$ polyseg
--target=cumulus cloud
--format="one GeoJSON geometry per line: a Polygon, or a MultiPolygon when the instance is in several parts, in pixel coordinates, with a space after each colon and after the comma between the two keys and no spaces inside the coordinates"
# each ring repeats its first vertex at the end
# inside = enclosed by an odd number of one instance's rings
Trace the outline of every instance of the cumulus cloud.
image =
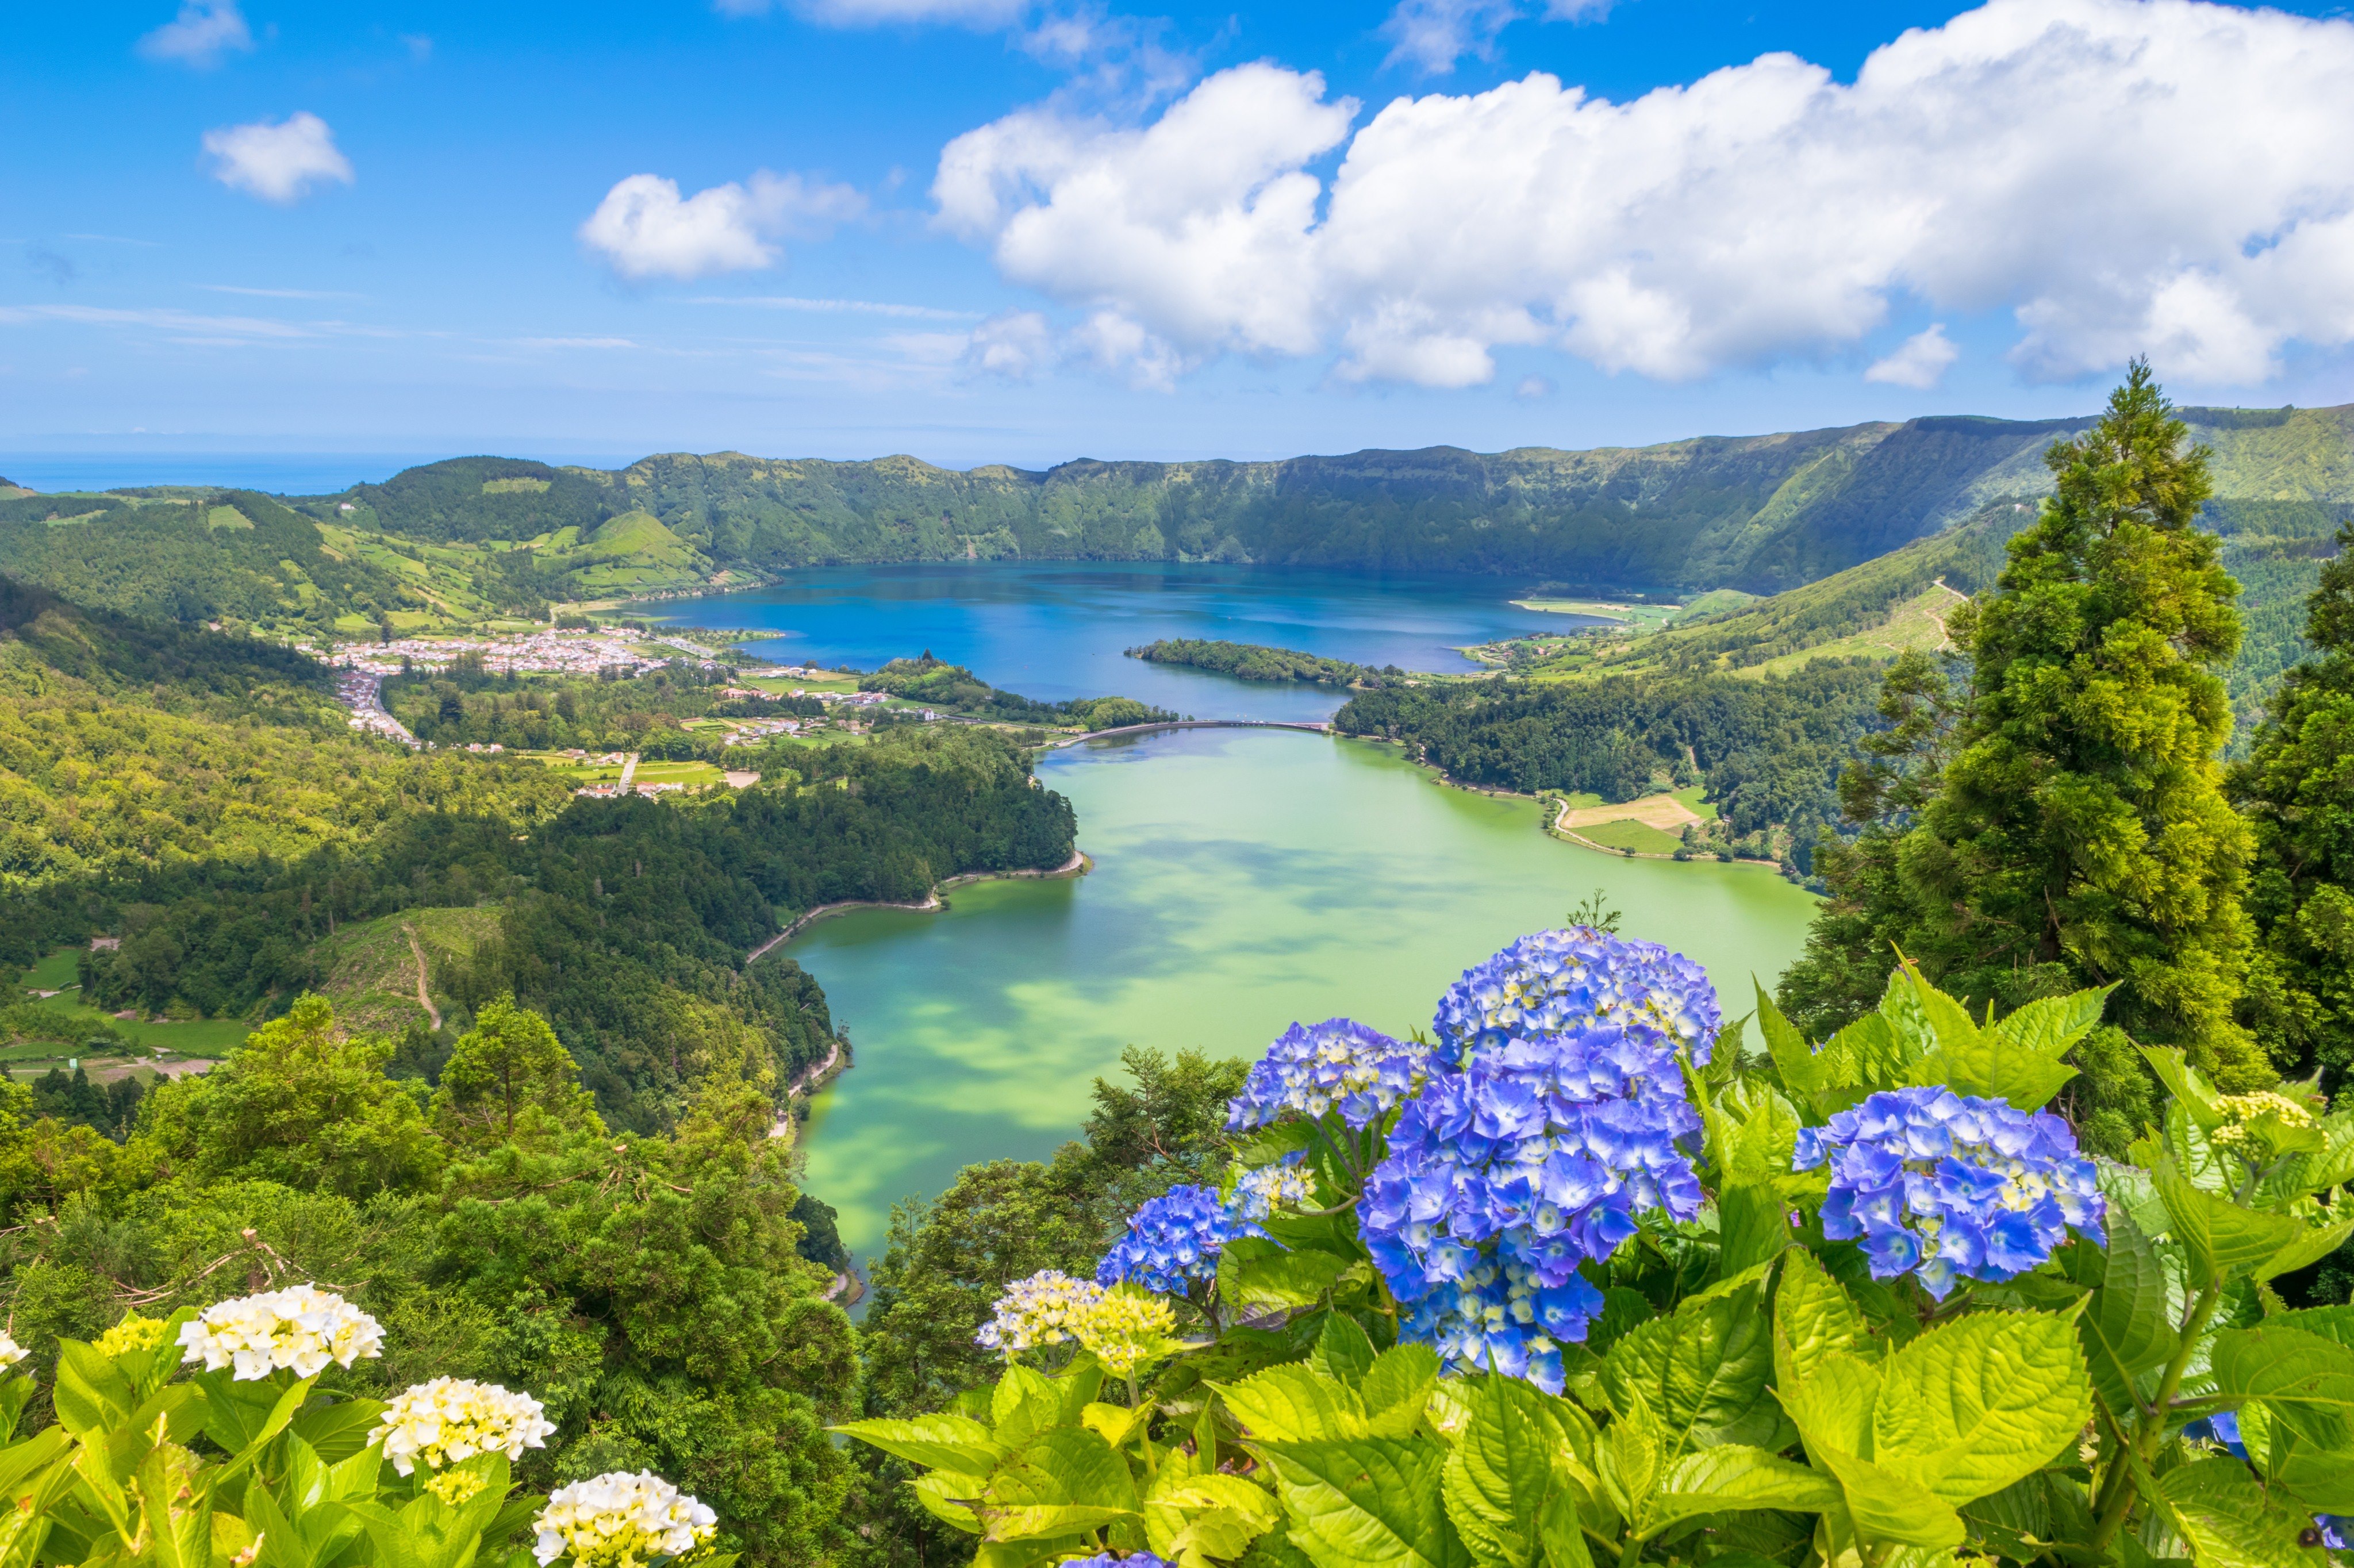
{"type": "Polygon", "coordinates": [[[744,184],[729,182],[683,198],[676,181],[646,173],[619,180],[577,232],[584,244],[602,254],[617,273],[634,281],[661,276],[688,280],[717,273],[767,268],[779,260],[775,240],[792,235],[820,236],[864,212],[865,199],[851,186],[806,181],[796,174],[779,175],[762,170],[744,184]]]}
{"type": "Polygon", "coordinates": [[[1864,380],[1925,390],[1940,386],[1946,372],[1959,355],[1959,348],[1946,337],[1943,323],[1933,323],[1929,328],[1906,339],[1894,352],[1871,365],[1864,372],[1864,380]]]}
{"type": "Polygon", "coordinates": [[[174,20],[140,37],[137,51],[147,58],[179,62],[201,69],[217,66],[228,53],[250,51],[254,46],[251,33],[236,0],[186,0],[174,20]]]}
{"type": "Polygon", "coordinates": [[[309,194],[315,185],[330,180],[350,185],[355,177],[351,164],[334,144],[329,125],[317,116],[302,111],[276,124],[264,121],[206,132],[201,145],[214,162],[213,175],[224,184],[278,204],[290,204],[309,194]]]}
{"type": "Polygon", "coordinates": [[[1008,312],[987,320],[969,336],[961,359],[967,370],[1023,381],[1053,366],[1060,353],[1055,331],[1043,314],[1035,312],[1008,312]]]}
{"type": "MultiPolygon", "coordinates": [[[[2213,384],[2264,380],[2286,345],[2354,342],[2354,23],[2180,0],[1994,0],[1938,27],[1913,30],[1872,53],[1850,85],[1796,56],[1776,53],[1620,104],[1538,73],[1483,93],[1398,98],[1351,135],[1357,105],[1328,101],[1320,77],[1259,63],[1213,75],[1141,129],[1032,109],[975,129],[945,147],[933,189],[941,225],[991,249],[1002,274],[1097,321],[1129,323],[1156,365],[1194,366],[1218,354],[1338,355],[1339,376],[1457,387],[1490,379],[1498,345],[1553,345],[1606,368],[1675,382],[1787,358],[1850,353],[1905,298],[1942,312],[2009,312],[2020,326],[2010,358],[2029,379],[2073,379],[2147,351],[2164,375],[2213,384]],[[1346,145],[1329,188],[1311,165],[1346,145]]],[[[1935,344],[1891,357],[1925,375],[1935,344]]]]}

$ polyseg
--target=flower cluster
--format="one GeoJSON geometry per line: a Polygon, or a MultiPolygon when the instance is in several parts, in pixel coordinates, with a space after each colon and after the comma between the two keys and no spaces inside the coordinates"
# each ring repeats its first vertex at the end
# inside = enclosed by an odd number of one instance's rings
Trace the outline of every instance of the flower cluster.
{"type": "Polygon", "coordinates": [[[1161,1358],[1169,1352],[1168,1337],[1175,1329],[1173,1310],[1168,1300],[1125,1286],[1103,1294],[1096,1303],[1078,1317],[1074,1331],[1081,1344],[1115,1377],[1129,1378],[1143,1365],[1161,1358]]]}
{"type": "Polygon", "coordinates": [[[555,1430],[537,1399],[492,1384],[442,1377],[405,1389],[387,1404],[367,1442],[382,1442],[384,1454],[402,1476],[411,1475],[419,1460],[433,1470],[492,1451],[503,1451],[510,1460],[519,1458],[525,1447],[541,1447],[555,1430]]]}
{"type": "Polygon", "coordinates": [[[1166,1561],[1149,1552],[1138,1552],[1123,1557],[1114,1552],[1106,1552],[1090,1557],[1066,1559],[1055,1568],[1172,1568],[1166,1561]]]}
{"type": "Polygon", "coordinates": [[[1264,1235],[1264,1232],[1242,1215],[1226,1208],[1213,1189],[1195,1185],[1181,1185],[1141,1206],[1129,1220],[1128,1232],[1099,1262],[1096,1278],[1104,1287],[1128,1282],[1151,1290],[1182,1294],[1189,1282],[1214,1277],[1218,1255],[1227,1243],[1242,1235],[1264,1235]]]}
{"type": "Polygon", "coordinates": [[[1688,1047],[1695,1063],[1706,1065],[1723,1020],[1713,989],[1700,965],[1655,943],[1625,940],[1585,926],[1526,936],[1465,973],[1439,1002],[1434,1024],[1443,1054],[1460,1065],[1514,1039],[1572,1033],[1600,1022],[1645,1029],[1688,1047]]]}
{"type": "Polygon", "coordinates": [[[1638,1229],[1636,1215],[1659,1209],[1681,1221],[1697,1215],[1704,1198],[1689,1158],[1677,1143],[1701,1128],[1664,1040],[1651,1029],[1608,1024],[1511,1042],[1474,1056],[1465,1072],[1436,1078],[1403,1112],[1360,1205],[1361,1234],[1394,1294],[1410,1311],[1402,1332],[1433,1344],[1452,1370],[1491,1369],[1560,1392],[1560,1343],[1582,1340],[1602,1298],[1576,1270],[1580,1261],[1605,1259],[1638,1229]]]}
{"type": "Polygon", "coordinates": [[[5,1372],[26,1359],[29,1352],[6,1333],[0,1331],[0,1372],[5,1372]]]}
{"type": "Polygon", "coordinates": [[[1821,1127],[1799,1131],[1793,1167],[1802,1171],[1830,1163],[1829,1191],[1821,1211],[1824,1234],[1832,1239],[1861,1239],[1876,1279],[1914,1273],[1934,1298],[1944,1299],[1958,1277],[1988,1281],[2007,1279],[2045,1262],[2071,1226],[2087,1232],[2105,1212],[2094,1162],[2081,1157],[2071,1128],[2051,1113],[2023,1114],[2002,1100],[1958,1096],[1940,1086],[1877,1092],[1821,1127]]]}
{"type": "Polygon", "coordinates": [[[1352,1020],[1334,1018],[1311,1027],[1295,1023],[1275,1041],[1249,1074],[1241,1093],[1229,1103],[1228,1131],[1238,1131],[1268,1125],[1288,1111],[1313,1118],[1336,1110],[1349,1128],[1361,1130],[1417,1091],[1429,1067],[1430,1046],[1400,1042],[1352,1020]]]}
{"type": "Polygon", "coordinates": [[[102,1355],[113,1357],[135,1351],[151,1351],[161,1343],[166,1324],[163,1319],[145,1318],[134,1312],[128,1312],[117,1324],[103,1332],[94,1343],[94,1348],[102,1355]]]}
{"type": "Polygon", "coordinates": [[[2309,1107],[2276,1092],[2261,1091],[2245,1095],[2218,1097],[2217,1107],[2228,1119],[2211,1135],[2212,1143],[2230,1146],[2271,1130],[2295,1131],[2314,1127],[2317,1119],[2309,1107]]]}
{"type": "Polygon", "coordinates": [[[534,1554],[543,1566],[566,1554],[580,1568],[633,1568],[657,1556],[679,1556],[711,1540],[717,1520],[712,1510],[652,1473],[612,1472],[556,1489],[532,1524],[537,1537],[534,1554]]]}
{"type": "Polygon", "coordinates": [[[1314,1175],[1301,1165],[1302,1153],[1296,1151],[1278,1163],[1241,1171],[1227,1200],[1228,1208],[1246,1221],[1263,1221],[1278,1206],[1306,1207],[1311,1202],[1314,1190],[1314,1175]]]}
{"type": "Polygon", "coordinates": [[[995,1304],[992,1319],[977,1334],[976,1342],[989,1350],[1003,1353],[1011,1360],[1027,1351],[1076,1337],[1079,1319],[1103,1298],[1103,1287],[1091,1282],[1076,1279],[1055,1270],[1044,1270],[1012,1284],[995,1304]]]}
{"type": "Polygon", "coordinates": [[[316,1374],[331,1361],[347,1368],[359,1359],[381,1356],[382,1333],[376,1320],[349,1305],[339,1296],[305,1284],[217,1303],[179,1329],[184,1362],[203,1361],[207,1372],[232,1366],[235,1380],[259,1380],[277,1369],[290,1369],[304,1378],[316,1374]]]}

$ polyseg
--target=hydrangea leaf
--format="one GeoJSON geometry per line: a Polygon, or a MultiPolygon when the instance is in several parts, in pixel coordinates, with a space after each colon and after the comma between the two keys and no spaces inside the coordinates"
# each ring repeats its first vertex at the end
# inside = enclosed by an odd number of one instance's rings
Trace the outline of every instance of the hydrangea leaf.
{"type": "Polygon", "coordinates": [[[1699,1514],[1762,1510],[1820,1512],[1840,1504],[1840,1489],[1829,1477],[1757,1448],[1732,1444],[1688,1455],[1667,1468],[1659,1489],[1641,1515],[1641,1528],[1649,1535],[1678,1520],[1699,1514]]]}
{"type": "Polygon", "coordinates": [[[1856,1456],[1871,1448],[1873,1416],[1882,1386],[1881,1370],[1850,1354],[1835,1350],[1822,1352],[1812,1374],[1797,1384],[1776,1389],[1778,1401],[1797,1428],[1810,1460],[1832,1450],[1856,1456]]]}
{"type": "Polygon", "coordinates": [[[1289,1541],[1320,1568],[1472,1568],[1473,1560],[1446,1514],[1441,1497],[1442,1446],[1425,1442],[1369,1438],[1350,1442],[1268,1443],[1262,1446],[1276,1472],[1278,1489],[1289,1521],[1289,1541]]]}
{"type": "Polygon", "coordinates": [[[1825,1089],[1839,1086],[1834,1075],[1839,1061],[1811,1050],[1801,1033],[1780,1011],[1770,995],[1753,976],[1758,1003],[1756,1017],[1769,1054],[1786,1089],[1812,1102],[1825,1089]]]}
{"type": "Polygon", "coordinates": [[[1660,1430],[1637,1394],[1629,1409],[1598,1433],[1595,1450],[1596,1472],[1610,1501],[1626,1519],[1636,1520],[1652,1495],[1664,1463],[1660,1430]]]}
{"type": "Polygon", "coordinates": [[[2150,1174],[2168,1217],[2168,1234],[2185,1249],[2195,1285],[2210,1286],[2261,1267],[2302,1235],[2306,1228],[2296,1219],[2245,1210],[2190,1182],[2170,1160],[2161,1160],[2150,1174]]]}
{"type": "Polygon", "coordinates": [[[1842,1351],[1862,1352],[1872,1342],[1861,1313],[1838,1282],[1829,1276],[1810,1251],[1792,1250],[1785,1259],[1774,1302],[1774,1361],[1776,1386],[1793,1390],[1813,1376],[1828,1355],[1842,1351]]]}
{"type": "Polygon", "coordinates": [[[1948,1043],[1912,1065],[1903,1081],[1913,1086],[1946,1086],[1958,1094],[2004,1099],[2016,1109],[2031,1111],[2041,1108],[2078,1072],[2074,1067],[1995,1037],[1975,1034],[1966,1042],[1948,1043]]]}
{"type": "Polygon", "coordinates": [[[2296,1329],[2354,1350],[2354,1304],[2333,1306],[2296,1309],[2271,1314],[2265,1320],[2268,1326],[2296,1329]]]}
{"type": "Polygon", "coordinates": [[[2308,1266],[2334,1254],[2350,1237],[2354,1237],[2354,1219],[2327,1226],[2307,1228],[2253,1270],[2253,1278],[2264,1281],[2308,1266]]]}
{"type": "Polygon", "coordinates": [[[2222,1330],[2215,1335],[2211,1351],[2210,1372],[2216,1394],[2235,1400],[2262,1400],[2269,1410],[2303,1426],[2300,1416],[2323,1418],[2340,1428],[2354,1417],[2354,1351],[2303,1330],[2266,1322],[2249,1329],[2222,1330]]]}
{"type": "Polygon", "coordinates": [[[1828,1115],[1855,1105],[1875,1088],[1895,1083],[1918,1054],[1904,1044],[1882,1012],[1867,1013],[1826,1041],[1817,1054],[1825,1064],[1819,1076],[1824,1081],[1812,1098],[1819,1113],[1828,1115]]]}
{"type": "Polygon", "coordinates": [[[1272,1528],[1280,1516],[1280,1508],[1275,1497],[1254,1483],[1235,1476],[1213,1473],[1184,1479],[1166,1489],[1156,1488],[1154,1500],[1182,1509],[1223,1509],[1244,1516],[1253,1522],[1255,1533],[1272,1528]]]}
{"type": "MultiPolygon", "coordinates": [[[[1352,1260],[1320,1251],[1294,1250],[1257,1253],[1240,1258],[1230,1267],[1221,1266],[1219,1284],[1221,1297],[1229,1303],[1246,1308],[1288,1308],[1314,1305],[1352,1265],[1352,1260]]],[[[1242,1244],[1231,1244],[1230,1253],[1242,1244]]]]}
{"type": "Polygon", "coordinates": [[[1352,1387],[1357,1387],[1375,1359],[1375,1350],[1362,1326],[1343,1312],[1335,1310],[1326,1314],[1325,1323],[1308,1362],[1312,1371],[1352,1387]]]}
{"type": "Polygon", "coordinates": [[[1659,1423],[1669,1458],[1698,1447],[1737,1442],[1771,1446],[1778,1424],[1772,1403],[1762,1397],[1774,1368],[1768,1326],[1754,1289],[1686,1304],[1673,1315],[1642,1323],[1617,1341],[1605,1358],[1600,1376],[1603,1393],[1612,1408],[1624,1415],[1640,1399],[1659,1423]]]}
{"type": "Polygon", "coordinates": [[[2306,1192],[2317,1192],[2354,1181],[2354,1112],[2333,1115],[2323,1119],[2318,1129],[2323,1142],[2319,1151],[2308,1157],[2298,1171],[2299,1186],[2306,1192]]]}
{"type": "Polygon", "coordinates": [[[1030,1446],[1012,1466],[1002,1467],[992,1479],[991,1500],[1064,1503],[1132,1512],[1140,1506],[1134,1478],[1127,1460],[1113,1450],[1099,1434],[1082,1426],[1054,1428],[1030,1446]],[[1016,1493],[1016,1476],[1022,1491],[1016,1493]]]}
{"type": "Polygon", "coordinates": [[[1547,1503],[1541,1519],[1541,1532],[1546,1568],[1594,1568],[1591,1554],[1585,1541],[1575,1496],[1564,1491],[1547,1503]]]}
{"type": "MultiPolygon", "coordinates": [[[[1583,1413],[1521,1381],[1490,1373],[1462,1381],[1456,1388],[1470,1416],[1447,1459],[1443,1491],[1450,1516],[1474,1552],[1517,1568],[1528,1568],[1540,1552],[1543,1505],[1564,1486],[1556,1455],[1577,1450],[1568,1423],[1571,1417],[1583,1424],[1583,1413]]],[[[1588,1425],[1583,1449],[1592,1452],[1592,1432],[1588,1425]]]]}
{"type": "Polygon", "coordinates": [[[1901,1034],[1918,1035],[1924,1054],[1967,1049],[1980,1042],[1981,1032],[1962,1003],[1928,982],[1909,960],[1893,971],[1881,1010],[1901,1034]]]}
{"type": "Polygon", "coordinates": [[[1440,1372],[1439,1355],[1427,1345],[1410,1342],[1397,1345],[1375,1357],[1359,1389],[1373,1436],[1403,1437],[1411,1435],[1419,1424],[1440,1372]]]}
{"type": "Polygon", "coordinates": [[[2167,1361],[2179,1342],[2170,1315],[2169,1285],[2161,1261],[2126,1205],[2113,1202],[2106,1213],[2106,1247],[2081,1238],[2060,1256],[2071,1278],[2090,1289],[2090,1298],[2077,1319],[2077,1330],[2097,1391],[2111,1412],[2122,1415],[2135,1408],[2137,1375],[2167,1361]]]}
{"type": "Polygon", "coordinates": [[[1962,1544],[1967,1530],[1959,1514],[1943,1499],[1915,1480],[1893,1474],[1866,1460],[1833,1448],[1818,1451],[1809,1446],[1809,1458],[1818,1459],[1837,1481],[1851,1531],[1864,1541],[1948,1551],[1962,1544]]]}
{"type": "Polygon", "coordinates": [[[930,1414],[905,1419],[871,1419],[833,1426],[829,1430],[846,1435],[909,1462],[944,1470],[986,1474],[1009,1452],[981,1422],[952,1414],[930,1414]]]}
{"type": "Polygon", "coordinates": [[[1718,1202],[1723,1272],[1729,1277],[1766,1262],[1790,1245],[1793,1239],[1786,1204],[1773,1184],[1764,1181],[1743,1181],[1727,1183],[1719,1194],[1718,1202]]]}
{"type": "Polygon", "coordinates": [[[2156,1498],[2168,1520],[2190,1547],[2194,1562],[2203,1568],[2315,1568],[2325,1560],[2321,1551],[2300,1546],[2300,1537],[2310,1526],[2310,1518],[2268,1489],[2244,1464],[2234,1458],[2214,1457],[2179,1466],[2158,1479],[2156,1498]]]}
{"type": "Polygon", "coordinates": [[[2201,1130],[2211,1131],[2227,1120],[2215,1091],[2200,1071],[2189,1063],[2181,1048],[2163,1046],[2139,1046],[2139,1050],[2168,1091],[2173,1102],[2184,1107],[2201,1130]]]}
{"type": "Polygon", "coordinates": [[[972,1534],[980,1534],[982,1527],[969,1504],[982,1496],[987,1485],[985,1477],[948,1469],[935,1469],[917,1477],[909,1484],[919,1504],[928,1512],[956,1529],[972,1534]]]}
{"type": "Polygon", "coordinates": [[[1153,1413],[1153,1404],[1148,1400],[1140,1405],[1132,1407],[1093,1402],[1087,1404],[1080,1414],[1084,1425],[1099,1436],[1113,1449],[1119,1449],[1153,1413]]]}
{"type": "Polygon", "coordinates": [[[1045,1541],[1083,1534],[1136,1516],[1131,1511],[1097,1507],[1055,1504],[1021,1504],[1001,1507],[983,1502],[973,1510],[983,1526],[984,1539],[994,1543],[1045,1541]]]}
{"type": "Polygon", "coordinates": [[[1258,1442],[1295,1443],[1365,1437],[1369,1435],[1361,1397],[1341,1383],[1318,1377],[1297,1363],[1275,1366],[1238,1383],[1214,1384],[1247,1437],[1258,1442]]]}
{"type": "Polygon", "coordinates": [[[1917,1481],[1947,1503],[1958,1506],[2011,1485],[2073,1444],[2093,1413],[2087,1374],[2073,1325],[2065,1315],[2043,1313],[1982,1313],[1934,1329],[1892,1355],[1882,1367],[1882,1385],[1874,1408],[1871,1457],[1876,1466],[1917,1481]]]}
{"type": "Polygon", "coordinates": [[[1062,1424],[1065,1410],[1064,1391],[1051,1379],[1018,1362],[1008,1365],[991,1394],[991,1414],[994,1440],[1009,1448],[1019,1448],[1035,1436],[1062,1424]]]}
{"type": "Polygon", "coordinates": [[[2039,999],[2023,1005],[1996,1023],[1988,1033],[1990,1036],[2045,1056],[2058,1057],[2099,1024],[2115,985],[2082,991],[2065,996],[2039,999]]]}

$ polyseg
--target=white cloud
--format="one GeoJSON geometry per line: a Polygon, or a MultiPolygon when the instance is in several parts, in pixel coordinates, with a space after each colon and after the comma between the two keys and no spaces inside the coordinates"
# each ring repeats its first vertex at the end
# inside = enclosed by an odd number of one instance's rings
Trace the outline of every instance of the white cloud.
{"type": "Polygon", "coordinates": [[[970,320],[980,313],[901,303],[834,298],[806,298],[785,296],[705,296],[688,299],[685,303],[703,305],[723,305],[822,313],[854,313],[929,320],[970,320]]]}
{"type": "Polygon", "coordinates": [[[174,20],[140,37],[137,51],[147,58],[177,61],[200,69],[217,66],[227,53],[250,51],[254,47],[251,33],[235,0],[185,0],[174,20]]]}
{"type": "Polygon", "coordinates": [[[351,164],[334,145],[330,127],[317,116],[303,111],[275,125],[266,121],[210,130],[202,137],[203,149],[215,159],[214,175],[224,184],[275,203],[291,204],[308,194],[314,184],[330,180],[349,184],[355,178],[351,164]]]}
{"type": "MultiPolygon", "coordinates": [[[[1380,31],[1394,42],[1387,64],[1411,63],[1428,72],[1446,73],[1466,54],[1484,59],[1493,58],[1495,38],[1507,26],[1533,13],[1522,0],[1400,0],[1380,31]]],[[[1544,20],[1597,20],[1607,14],[1613,0],[1550,0],[1540,13],[1544,20]]]]}
{"type": "Polygon", "coordinates": [[[1023,381],[1053,366],[1060,354],[1054,331],[1044,316],[1035,312],[1005,313],[982,323],[970,334],[961,361],[969,370],[1023,381]]]}
{"type": "Polygon", "coordinates": [[[1524,376],[1515,387],[1514,394],[1517,398],[1525,401],[1535,401],[1550,396],[1556,390],[1555,384],[1548,378],[1534,374],[1524,376]]]}
{"type": "Polygon", "coordinates": [[[616,183],[578,232],[582,241],[603,255],[617,272],[632,281],[662,276],[687,280],[716,273],[767,268],[779,260],[774,239],[790,235],[820,235],[865,211],[865,198],[847,185],[807,182],[796,174],[778,175],[761,170],[746,184],[726,183],[682,199],[677,182],[650,174],[632,175],[616,183]]]}
{"type": "Polygon", "coordinates": [[[1900,386],[1921,390],[1932,389],[1940,385],[1947,369],[1959,357],[1959,348],[1945,336],[1943,323],[1933,323],[1930,327],[1906,339],[1894,352],[1871,365],[1862,374],[1865,381],[1900,386]]]}
{"type": "Polygon", "coordinates": [[[1213,75],[1141,130],[1034,108],[975,129],[944,148],[934,189],[942,225],[991,249],[1002,273],[1081,313],[1125,321],[1189,366],[1221,353],[1341,355],[1337,374],[1456,387],[1492,377],[1496,346],[1549,344],[1602,366],[1667,380],[1852,350],[1905,298],[1941,312],[2009,312],[2020,328],[2010,357],[2031,379],[2101,374],[2146,351],[2164,375],[2212,384],[2264,380],[2286,345],[2354,343],[2354,24],[2181,0],[1994,0],[1938,27],[1913,29],[1873,53],[1850,85],[1791,54],[1775,54],[1618,104],[1538,73],[1483,93],[1398,98],[1350,136],[1355,105],[1326,102],[1320,78],[1260,63],[1213,75]],[[1310,166],[1346,143],[1329,186],[1310,166]]]}

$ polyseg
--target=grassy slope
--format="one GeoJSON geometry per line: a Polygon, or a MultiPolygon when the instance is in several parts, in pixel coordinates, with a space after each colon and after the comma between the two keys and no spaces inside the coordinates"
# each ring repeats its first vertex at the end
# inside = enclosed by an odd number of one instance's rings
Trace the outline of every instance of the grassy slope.
{"type": "MultiPolygon", "coordinates": [[[[324,978],[320,990],[334,1002],[338,1017],[353,1027],[390,1033],[428,1017],[417,999],[417,951],[409,943],[412,929],[426,958],[429,990],[445,960],[470,958],[480,942],[496,934],[503,912],[495,906],[416,908],[398,915],[347,926],[315,948],[324,978]]],[[[446,1010],[447,1002],[437,997],[437,1004],[446,1010]]]]}

